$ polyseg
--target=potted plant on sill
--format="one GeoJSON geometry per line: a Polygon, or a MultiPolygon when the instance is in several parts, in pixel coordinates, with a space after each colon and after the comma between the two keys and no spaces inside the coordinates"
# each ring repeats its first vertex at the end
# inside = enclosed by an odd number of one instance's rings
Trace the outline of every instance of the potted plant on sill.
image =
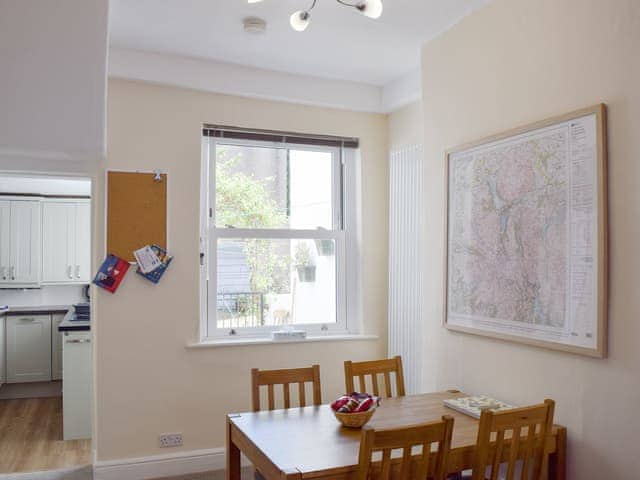
{"type": "MultiPolygon", "coordinates": [[[[316,246],[317,252],[319,256],[329,256],[334,255],[335,249],[335,244],[333,239],[315,239],[314,241],[316,246]]],[[[318,227],[318,230],[326,231],[323,227],[318,227]]]]}
{"type": "Polygon", "coordinates": [[[334,241],[331,239],[316,239],[315,242],[318,254],[318,255],[323,256],[329,256],[334,255],[335,247],[334,241]]]}
{"type": "Polygon", "coordinates": [[[316,266],[312,263],[311,254],[309,247],[306,243],[301,242],[296,245],[295,250],[294,260],[298,276],[299,282],[315,282],[316,270],[316,266]]]}

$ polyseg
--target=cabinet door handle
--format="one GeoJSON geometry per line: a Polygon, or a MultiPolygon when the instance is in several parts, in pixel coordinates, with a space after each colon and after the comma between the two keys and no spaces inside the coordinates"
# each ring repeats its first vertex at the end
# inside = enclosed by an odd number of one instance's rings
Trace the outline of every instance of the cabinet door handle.
{"type": "Polygon", "coordinates": [[[67,339],[66,338],[65,343],[72,344],[76,344],[89,343],[92,341],[89,339],[67,339]]]}
{"type": "Polygon", "coordinates": [[[68,278],[71,279],[73,278],[72,271],[72,266],[70,265],[69,264],[67,270],[68,278]]]}
{"type": "Polygon", "coordinates": [[[36,319],[32,317],[24,317],[19,319],[21,320],[19,321],[24,322],[34,322],[36,319]]]}
{"type": "Polygon", "coordinates": [[[6,267],[2,266],[4,267],[0,267],[0,269],[1,275],[3,280],[7,280],[6,269],[6,267]]]}
{"type": "Polygon", "coordinates": [[[11,280],[15,280],[15,268],[16,267],[12,266],[10,268],[10,274],[11,280]]]}
{"type": "Polygon", "coordinates": [[[80,276],[80,266],[78,265],[77,264],[75,268],[76,278],[78,278],[79,280],[80,276]]]}

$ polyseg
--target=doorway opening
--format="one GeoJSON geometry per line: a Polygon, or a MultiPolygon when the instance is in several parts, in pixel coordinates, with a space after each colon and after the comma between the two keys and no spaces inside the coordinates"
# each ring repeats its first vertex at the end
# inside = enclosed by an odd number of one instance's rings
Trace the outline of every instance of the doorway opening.
{"type": "Polygon", "coordinates": [[[21,473],[84,467],[92,464],[92,345],[90,295],[92,264],[92,178],[84,177],[20,174],[0,174],[0,432],[0,474],[21,473]]]}

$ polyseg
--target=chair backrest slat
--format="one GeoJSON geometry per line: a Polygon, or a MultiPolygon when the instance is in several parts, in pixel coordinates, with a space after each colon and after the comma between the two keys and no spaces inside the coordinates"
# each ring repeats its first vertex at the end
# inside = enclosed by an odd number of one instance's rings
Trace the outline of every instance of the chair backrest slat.
{"type": "Polygon", "coordinates": [[[509,458],[507,468],[507,480],[513,480],[514,475],[517,462],[519,457],[518,453],[521,431],[521,427],[515,427],[512,431],[512,435],[509,453],[509,458]]]}
{"type": "Polygon", "coordinates": [[[344,365],[345,373],[345,381],[346,393],[349,394],[356,391],[354,379],[357,376],[359,380],[359,391],[362,393],[367,392],[366,381],[366,377],[370,377],[374,395],[380,395],[381,391],[378,379],[378,375],[382,374],[384,379],[384,392],[387,397],[392,397],[392,392],[391,373],[395,374],[395,387],[397,396],[405,396],[405,390],[401,356],[397,356],[390,359],[360,362],[345,361],[344,365]]]}
{"type": "Polygon", "coordinates": [[[305,383],[303,382],[298,382],[299,402],[300,406],[302,407],[306,406],[306,400],[305,383]]]}
{"type": "Polygon", "coordinates": [[[500,461],[502,457],[503,448],[504,444],[504,431],[499,431],[501,432],[497,432],[496,441],[496,452],[494,456],[494,461],[492,464],[492,470],[490,480],[497,480],[498,478],[499,469],[500,465],[500,461]]]}
{"type": "Polygon", "coordinates": [[[285,383],[284,385],[283,383],[283,391],[284,407],[285,409],[290,408],[290,394],[289,383],[285,383]]]}
{"type": "Polygon", "coordinates": [[[274,385],[269,383],[268,388],[268,398],[269,410],[271,410],[275,409],[275,402],[274,385]]]}
{"type": "Polygon", "coordinates": [[[373,373],[371,376],[372,378],[373,394],[377,396],[379,396],[379,390],[378,381],[377,377],[378,377],[377,373],[373,373]]]}
{"type": "Polygon", "coordinates": [[[256,368],[252,369],[252,406],[254,411],[261,411],[260,392],[260,386],[267,386],[268,409],[272,410],[276,408],[275,390],[275,385],[282,385],[284,408],[291,408],[291,384],[297,384],[298,388],[299,406],[303,407],[307,404],[306,400],[305,383],[311,383],[313,391],[313,405],[322,405],[319,364],[311,367],[307,368],[286,369],[278,370],[260,370],[256,368]]]}
{"type": "Polygon", "coordinates": [[[527,434],[525,448],[525,456],[523,461],[522,470],[524,472],[528,472],[530,465],[530,459],[534,452],[536,427],[527,427],[527,434]]]}
{"type": "Polygon", "coordinates": [[[380,468],[379,480],[388,480],[393,477],[402,480],[418,479],[425,480],[429,478],[435,480],[442,480],[446,479],[447,460],[451,445],[451,441],[454,419],[449,416],[443,416],[440,421],[406,427],[392,429],[376,430],[370,427],[364,427],[362,431],[359,455],[359,463],[357,480],[368,480],[372,476],[373,464],[372,456],[374,452],[382,452],[382,459],[379,465],[375,465],[376,469],[380,468]],[[401,450],[402,454],[399,461],[391,460],[393,450],[401,450]],[[412,455],[413,447],[422,447],[420,455],[412,455]],[[434,443],[438,445],[437,452],[433,453],[431,448],[434,443]],[[435,463],[430,463],[435,459],[435,463]]]}
{"type": "Polygon", "coordinates": [[[500,465],[506,462],[506,480],[514,480],[517,472],[520,467],[520,480],[541,480],[548,453],[546,449],[547,439],[551,432],[553,424],[554,404],[553,400],[546,400],[543,404],[497,412],[489,410],[483,411],[480,418],[479,428],[473,470],[472,480],[485,480],[487,467],[491,469],[490,480],[496,480],[499,476],[500,465]],[[497,435],[494,443],[490,440],[493,433],[497,435]]]}
{"type": "Polygon", "coordinates": [[[387,397],[391,397],[392,395],[391,382],[390,373],[387,371],[384,372],[385,386],[385,392],[387,397]]]}

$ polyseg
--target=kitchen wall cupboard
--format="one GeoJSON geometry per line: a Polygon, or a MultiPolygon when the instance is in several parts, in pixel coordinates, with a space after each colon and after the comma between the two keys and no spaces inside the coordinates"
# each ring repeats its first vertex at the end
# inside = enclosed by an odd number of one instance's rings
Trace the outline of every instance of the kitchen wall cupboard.
{"type": "Polygon", "coordinates": [[[89,283],[90,279],[90,200],[53,199],[44,199],[42,203],[42,283],[49,284],[89,283]]]}
{"type": "Polygon", "coordinates": [[[39,285],[40,280],[41,260],[41,208],[39,200],[23,199],[12,197],[0,198],[0,287],[9,288],[31,287],[39,285]]]}
{"type": "Polygon", "coordinates": [[[51,367],[52,363],[51,358],[52,333],[51,314],[38,314],[36,315],[14,316],[7,316],[5,332],[6,336],[6,383],[20,383],[46,381],[50,381],[52,372],[51,367]]]}

